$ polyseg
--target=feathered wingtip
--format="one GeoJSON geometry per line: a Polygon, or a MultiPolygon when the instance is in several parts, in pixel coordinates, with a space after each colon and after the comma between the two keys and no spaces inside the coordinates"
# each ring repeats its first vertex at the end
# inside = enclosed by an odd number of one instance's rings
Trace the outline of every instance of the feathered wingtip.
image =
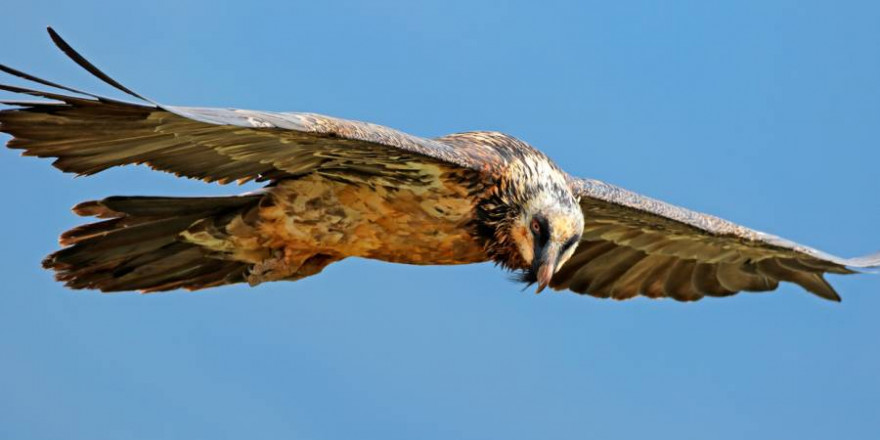
{"type": "Polygon", "coordinates": [[[134,97],[155,104],[155,102],[139,94],[124,86],[106,74],[95,66],[73,48],[50,26],[47,30],[53,42],[64,53],[81,67],[96,77],[100,79],[109,85],[134,97]]]}
{"type": "Polygon", "coordinates": [[[880,273],[880,252],[868,255],[849,259],[846,260],[846,265],[848,268],[856,270],[858,272],[875,274],[880,273]]]}
{"type": "MultiPolygon", "coordinates": [[[[46,28],[52,41],[64,54],[78,65],[105,83],[125,93],[130,96],[158,107],[156,102],[133,91],[112,78],[96,67],[70,45],[51,27],[46,28]]],[[[42,85],[107,102],[123,102],[115,99],[80,90],[53,82],[4,65],[0,63],[0,71],[13,76],[42,85]]],[[[8,85],[0,84],[0,90],[40,97],[65,102],[82,98],[57,94],[8,85]]],[[[1,101],[7,104],[13,105],[22,104],[17,101],[1,101]]]]}

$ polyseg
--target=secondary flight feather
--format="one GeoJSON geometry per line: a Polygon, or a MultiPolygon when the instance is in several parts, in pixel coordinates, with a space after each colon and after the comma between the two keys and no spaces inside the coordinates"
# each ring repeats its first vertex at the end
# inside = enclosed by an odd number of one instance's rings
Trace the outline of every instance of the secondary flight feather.
{"type": "Polygon", "coordinates": [[[518,272],[525,283],[607,298],[626,299],[639,295],[688,301],[746,291],[770,291],[787,281],[828,300],[841,299],[824,277],[825,273],[846,274],[880,266],[880,254],[854,259],[839,258],[796,243],[646,197],[600,181],[571,177],[541,152],[515,137],[496,132],[469,132],[428,139],[378,125],[314,114],[171,106],[159,104],[127,88],[94,66],[49,28],[50,37],[66,55],[97,78],[131,96],[132,103],[73,89],[0,64],[1,71],[39,85],[39,89],[0,84],[0,91],[43,98],[39,101],[5,100],[8,109],[0,111],[0,131],[13,136],[6,146],[29,156],[54,158],[53,165],[65,172],[86,176],[120,165],[142,164],[181,176],[219,183],[254,181],[267,183],[261,191],[238,196],[197,198],[120,196],[82,203],[73,208],[77,214],[101,219],[61,234],[62,249],[48,256],[42,263],[70,288],[153,292],[184,288],[192,290],[228,284],[300,279],[317,274],[329,264],[351,256],[418,265],[461,264],[491,261],[518,272]]]}

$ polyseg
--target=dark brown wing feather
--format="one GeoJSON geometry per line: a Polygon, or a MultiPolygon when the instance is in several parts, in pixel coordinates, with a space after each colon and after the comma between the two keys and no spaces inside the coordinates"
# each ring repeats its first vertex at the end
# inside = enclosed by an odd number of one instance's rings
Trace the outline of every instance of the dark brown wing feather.
{"type": "Polygon", "coordinates": [[[57,158],[54,165],[63,171],[81,174],[93,174],[114,166],[130,164],[143,164],[183,176],[221,182],[274,179],[317,171],[331,178],[354,180],[369,178],[372,184],[420,184],[437,177],[422,167],[428,163],[483,172],[497,170],[503,159],[491,146],[471,143],[466,145],[418,137],[378,125],[307,113],[281,113],[228,109],[180,107],[160,105],[130,90],[95,67],[50,29],[53,41],[73,60],[98,78],[145,103],[129,103],[69,88],[5,66],[0,66],[0,71],[46,86],[57,88],[79,96],[68,95],[0,84],[0,90],[46,98],[54,102],[5,101],[19,108],[0,111],[0,130],[14,136],[7,146],[24,150],[25,155],[57,158]]]}
{"type": "Polygon", "coordinates": [[[843,259],[775,236],[750,229],[713,216],[688,210],[653,199],[595,180],[571,179],[571,186],[581,205],[585,222],[583,238],[574,256],[558,271],[551,284],[554,289],[567,289],[600,297],[626,299],[640,294],[651,297],[668,297],[684,301],[698,300],[705,296],[727,296],[742,291],[768,291],[776,289],[781,281],[792,282],[823,298],[839,301],[840,297],[822,276],[826,273],[848,274],[860,269],[880,266],[880,254],[854,259],[843,259]]]}

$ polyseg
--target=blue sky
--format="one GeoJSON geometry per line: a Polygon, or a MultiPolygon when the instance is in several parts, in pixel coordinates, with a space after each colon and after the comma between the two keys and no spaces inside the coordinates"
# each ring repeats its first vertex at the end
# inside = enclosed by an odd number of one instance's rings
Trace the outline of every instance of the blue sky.
{"type": "MultiPolygon", "coordinates": [[[[493,266],[413,267],[350,259],[302,282],[148,296],[68,291],[38,266],[42,257],[56,248],[57,234],[82,221],[68,211],[76,202],[116,194],[226,195],[253,188],[209,185],[131,167],[75,180],[40,160],[0,150],[2,292],[0,299],[0,437],[22,439],[304,438],[309,439],[675,438],[680,439],[875,438],[880,432],[880,277],[871,275],[831,279],[845,299],[840,305],[822,301],[790,285],[772,294],[748,294],[690,304],[641,299],[618,303],[565,294],[524,292],[493,266]]],[[[7,4],[0,16],[1,62],[74,86],[112,93],[55,51],[43,29],[50,24],[103,69],[136,91],[170,104],[310,111],[380,123],[424,136],[483,128],[509,132],[541,148],[572,174],[601,179],[848,257],[880,250],[880,148],[880,6],[875,2],[751,1],[607,2],[247,2],[75,2],[34,0],[7,4]]]]}

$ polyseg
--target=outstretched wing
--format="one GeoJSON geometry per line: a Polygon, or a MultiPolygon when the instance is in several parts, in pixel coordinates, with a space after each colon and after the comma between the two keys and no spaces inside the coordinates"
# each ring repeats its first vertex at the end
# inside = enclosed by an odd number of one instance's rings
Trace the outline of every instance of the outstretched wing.
{"type": "Polygon", "coordinates": [[[699,300],[705,296],[727,296],[742,291],[767,291],[776,289],[780,281],[792,282],[825,299],[839,301],[840,297],[823,277],[824,273],[849,274],[859,268],[880,267],[880,254],[856,259],[844,259],[768,234],[746,228],[713,216],[688,210],[640,195],[596,180],[571,179],[574,194],[579,197],[585,223],[582,239],[576,252],[554,277],[550,286],[558,290],[566,289],[599,297],[627,299],[640,294],[653,298],[668,297],[683,301],[699,300]]]}
{"type": "Polygon", "coordinates": [[[438,176],[435,169],[425,165],[435,164],[445,168],[484,171],[494,168],[500,160],[492,149],[479,145],[457,146],[438,140],[422,138],[378,125],[306,113],[278,113],[230,109],[178,107],[158,104],[128,89],[99,70],[73,49],[50,28],[49,33],[57,46],[72,59],[99,79],[141,101],[133,103],[107,98],[67,87],[0,65],[3,72],[34,82],[66,91],[69,95],[0,84],[0,90],[46,98],[50,102],[0,101],[18,108],[0,111],[0,130],[14,136],[7,146],[24,150],[25,155],[57,158],[53,165],[66,172],[92,174],[114,166],[130,164],[146,164],[154,168],[183,176],[224,183],[232,181],[268,180],[316,172],[331,178],[391,185],[427,183],[438,176]]]}

